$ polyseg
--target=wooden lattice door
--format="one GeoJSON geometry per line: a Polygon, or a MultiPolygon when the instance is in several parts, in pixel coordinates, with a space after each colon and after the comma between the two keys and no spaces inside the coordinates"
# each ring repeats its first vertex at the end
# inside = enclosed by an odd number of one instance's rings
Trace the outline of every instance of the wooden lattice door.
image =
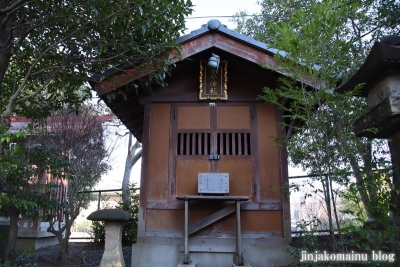
{"type": "Polygon", "coordinates": [[[251,103],[225,103],[221,102],[211,103],[184,103],[176,104],[173,110],[173,119],[171,135],[173,139],[171,144],[174,161],[175,177],[174,186],[176,195],[197,195],[197,178],[199,172],[219,172],[230,173],[230,195],[245,196],[253,196],[254,180],[254,128],[254,109],[251,103]]]}

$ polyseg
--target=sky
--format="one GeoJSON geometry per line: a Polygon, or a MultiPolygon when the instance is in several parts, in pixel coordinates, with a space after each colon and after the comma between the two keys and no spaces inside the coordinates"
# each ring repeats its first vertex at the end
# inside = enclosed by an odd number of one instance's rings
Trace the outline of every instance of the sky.
{"type": "Polygon", "coordinates": [[[256,4],[257,0],[192,0],[193,8],[194,10],[192,14],[186,18],[186,26],[189,30],[185,33],[189,33],[192,31],[200,28],[202,24],[207,24],[208,21],[212,19],[218,19],[222,24],[227,25],[229,29],[234,29],[234,25],[227,16],[231,16],[235,14],[240,11],[246,11],[250,14],[260,13],[260,6],[256,4]]]}
{"type": "MultiPolygon", "coordinates": [[[[230,29],[234,29],[235,27],[234,23],[230,21],[230,17],[240,11],[246,11],[250,14],[260,13],[260,6],[255,3],[259,0],[192,0],[194,12],[186,18],[186,29],[185,34],[188,34],[192,31],[200,28],[210,20],[214,19],[218,19],[221,23],[225,25],[230,29]]],[[[112,169],[108,174],[103,177],[96,190],[115,189],[121,188],[127,151],[128,138],[117,138],[117,147],[112,156],[112,169]]],[[[139,160],[132,169],[131,178],[131,182],[136,183],[139,187],[140,183],[140,174],[141,160],[139,160]]],[[[289,175],[303,175],[301,171],[291,168],[289,170],[289,175]]]]}

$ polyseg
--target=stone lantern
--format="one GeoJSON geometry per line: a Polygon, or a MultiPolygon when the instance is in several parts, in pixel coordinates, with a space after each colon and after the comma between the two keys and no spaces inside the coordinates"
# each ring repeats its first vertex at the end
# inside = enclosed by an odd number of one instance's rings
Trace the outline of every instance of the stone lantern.
{"type": "Polygon", "coordinates": [[[400,190],[400,36],[387,36],[380,41],[374,44],[369,55],[363,64],[354,76],[345,84],[335,91],[341,93],[352,90],[359,84],[364,84],[361,90],[360,96],[367,97],[370,111],[354,122],[354,130],[356,135],[360,137],[368,137],[373,138],[388,139],[393,169],[393,183],[394,187],[391,197],[391,209],[397,218],[400,216],[400,195],[395,192],[400,190]]]}
{"type": "Polygon", "coordinates": [[[97,221],[105,221],[105,250],[101,260],[100,267],[124,267],[126,266],[124,261],[122,249],[122,237],[124,222],[133,220],[132,216],[127,212],[122,210],[114,209],[105,209],[103,210],[98,210],[90,214],[87,218],[88,220],[97,221]]]}

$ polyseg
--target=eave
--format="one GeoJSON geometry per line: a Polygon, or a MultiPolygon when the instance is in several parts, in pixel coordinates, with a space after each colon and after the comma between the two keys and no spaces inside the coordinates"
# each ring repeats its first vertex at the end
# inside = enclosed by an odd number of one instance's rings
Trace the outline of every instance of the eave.
{"type": "MultiPolygon", "coordinates": [[[[181,45],[181,52],[180,56],[175,50],[170,51],[169,56],[171,60],[171,64],[199,53],[213,47],[229,52],[251,62],[261,65],[264,65],[272,69],[277,69],[277,65],[273,57],[273,53],[268,53],[255,47],[250,47],[245,43],[228,37],[217,32],[214,32],[206,35],[203,35],[181,45]]],[[[144,62],[137,64],[126,70],[122,70],[117,74],[105,79],[101,82],[95,83],[92,81],[92,85],[100,97],[114,90],[150,74],[164,58],[158,56],[152,65],[152,69],[142,70],[144,62]]]]}
{"type": "Polygon", "coordinates": [[[364,84],[359,95],[363,97],[367,97],[369,91],[380,81],[387,76],[396,73],[400,73],[400,47],[396,46],[388,45],[381,42],[376,42],[373,46],[370,53],[363,64],[359,69],[344,85],[334,91],[338,93],[342,93],[354,90],[354,88],[360,84],[364,84]]]}

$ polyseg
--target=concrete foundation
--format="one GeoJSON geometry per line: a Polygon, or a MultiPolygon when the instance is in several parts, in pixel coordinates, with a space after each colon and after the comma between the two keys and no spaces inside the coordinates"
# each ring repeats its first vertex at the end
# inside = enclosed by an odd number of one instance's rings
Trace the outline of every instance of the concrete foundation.
{"type": "MultiPolygon", "coordinates": [[[[171,267],[176,267],[183,262],[183,252],[180,251],[180,246],[168,245],[142,244],[134,244],[132,247],[132,267],[152,267],[156,266],[171,267]]],[[[290,263],[296,262],[296,260],[288,254],[286,252],[286,248],[291,247],[288,245],[272,245],[268,246],[242,246],[244,259],[248,266],[257,267],[269,267],[286,266],[290,263]]],[[[197,267],[233,267],[233,253],[209,252],[190,252],[190,261],[197,263],[197,267]]],[[[180,265],[185,267],[188,265],[180,265]]]]}
{"type": "Polygon", "coordinates": [[[18,232],[18,237],[16,243],[16,250],[19,251],[23,251],[29,248],[33,248],[36,249],[47,246],[54,245],[58,244],[58,240],[56,236],[53,234],[46,231],[38,230],[31,230],[19,229],[18,232]]]}

